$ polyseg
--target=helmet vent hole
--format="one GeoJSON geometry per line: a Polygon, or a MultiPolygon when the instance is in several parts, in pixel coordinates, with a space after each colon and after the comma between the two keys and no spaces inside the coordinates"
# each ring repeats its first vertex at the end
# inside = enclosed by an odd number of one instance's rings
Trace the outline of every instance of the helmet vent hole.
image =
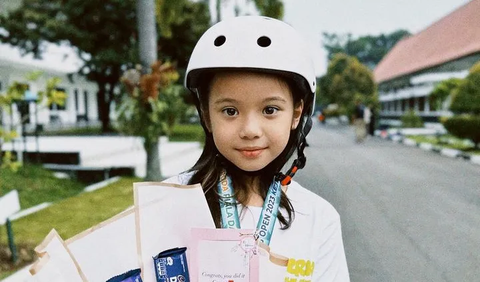
{"type": "Polygon", "coordinates": [[[257,44],[261,47],[267,47],[271,45],[271,39],[269,37],[263,36],[259,38],[258,37],[257,44]]]}
{"type": "Polygon", "coordinates": [[[223,45],[226,41],[226,37],[222,35],[220,36],[218,36],[214,41],[214,45],[217,47],[219,47],[223,45]]]}

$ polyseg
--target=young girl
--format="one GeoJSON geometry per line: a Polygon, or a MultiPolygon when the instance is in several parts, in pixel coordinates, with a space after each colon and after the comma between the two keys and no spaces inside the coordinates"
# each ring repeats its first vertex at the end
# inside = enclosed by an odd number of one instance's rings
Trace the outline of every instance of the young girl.
{"type": "Polygon", "coordinates": [[[210,209],[217,228],[239,228],[256,229],[258,239],[270,246],[271,251],[289,258],[285,281],[350,281],[342,241],[339,215],[329,203],[292,180],[293,175],[306,164],[304,152],[306,137],[312,126],[311,116],[315,98],[315,75],[311,58],[303,40],[292,27],[280,21],[265,17],[249,16],[233,18],[221,22],[208,29],[198,42],[191,56],[186,75],[186,86],[195,96],[200,117],[206,136],[204,151],[191,171],[166,181],[182,184],[201,183],[210,209]],[[236,212],[229,218],[225,211],[232,207],[236,212]],[[296,150],[297,155],[293,162],[286,163],[296,150]],[[287,165],[285,174],[280,171],[287,165]]]}

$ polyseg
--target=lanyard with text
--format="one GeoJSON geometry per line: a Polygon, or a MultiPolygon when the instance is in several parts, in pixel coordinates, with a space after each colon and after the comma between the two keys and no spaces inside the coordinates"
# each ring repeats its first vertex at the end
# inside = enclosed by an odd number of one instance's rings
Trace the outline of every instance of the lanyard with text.
{"type": "MultiPolygon", "coordinates": [[[[269,188],[257,225],[255,235],[258,240],[267,245],[269,245],[275,224],[280,203],[281,195],[281,186],[279,181],[273,181],[269,188]]],[[[218,192],[222,199],[220,203],[222,220],[222,228],[240,229],[240,221],[237,208],[236,200],[234,197],[234,192],[232,182],[229,176],[224,171],[221,176],[220,182],[218,184],[218,192]]]]}

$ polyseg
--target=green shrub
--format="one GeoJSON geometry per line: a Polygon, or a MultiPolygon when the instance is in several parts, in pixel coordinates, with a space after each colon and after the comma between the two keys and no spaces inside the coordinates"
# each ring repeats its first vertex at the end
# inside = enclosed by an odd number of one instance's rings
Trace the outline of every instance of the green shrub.
{"type": "Polygon", "coordinates": [[[444,125],[448,132],[460,138],[470,139],[475,144],[476,148],[480,148],[480,116],[476,115],[459,115],[447,119],[443,121],[443,125],[444,125]]]}
{"type": "MultiPolygon", "coordinates": [[[[39,136],[84,136],[101,135],[102,131],[101,126],[87,126],[89,127],[68,128],[55,130],[41,131],[39,132],[39,136]]],[[[27,132],[26,135],[29,136],[34,136],[36,132],[27,132]]]]}
{"type": "Polygon", "coordinates": [[[176,124],[173,128],[171,135],[169,136],[169,140],[172,141],[191,141],[204,142],[204,131],[201,125],[199,124],[176,124]]]}
{"type": "Polygon", "coordinates": [[[480,115],[480,61],[471,68],[469,74],[458,87],[456,92],[453,96],[452,103],[449,109],[456,114],[467,114],[480,115]]]}
{"type": "Polygon", "coordinates": [[[438,110],[442,110],[442,106],[449,96],[453,95],[458,88],[463,82],[463,79],[455,78],[451,78],[441,82],[435,86],[434,90],[430,93],[429,97],[430,109],[435,111],[438,110]]]}
{"type": "Polygon", "coordinates": [[[409,110],[403,114],[401,118],[402,126],[404,128],[419,128],[423,127],[423,121],[421,117],[413,110],[409,110]]]}

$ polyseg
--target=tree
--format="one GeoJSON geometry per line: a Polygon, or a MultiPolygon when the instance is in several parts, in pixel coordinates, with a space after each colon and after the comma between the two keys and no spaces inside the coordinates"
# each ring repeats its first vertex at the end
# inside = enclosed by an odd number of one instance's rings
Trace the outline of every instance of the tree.
{"type": "Polygon", "coordinates": [[[477,62],[470,70],[468,75],[458,86],[453,92],[452,97],[452,102],[449,109],[455,114],[454,116],[443,120],[443,123],[446,129],[452,134],[458,137],[469,139],[474,143],[476,148],[480,148],[480,62],[477,62]]]}
{"type": "Polygon", "coordinates": [[[333,58],[335,54],[342,53],[356,57],[361,63],[366,65],[372,70],[390,50],[394,47],[397,42],[406,37],[411,35],[407,30],[398,30],[388,34],[381,34],[377,36],[368,35],[353,39],[351,34],[344,35],[340,35],[333,33],[323,33],[323,42],[324,47],[327,51],[329,61],[333,58]]]}
{"type": "MultiPolygon", "coordinates": [[[[210,25],[210,19],[208,5],[203,2],[192,2],[188,0],[166,1],[168,0],[155,0],[156,6],[156,21],[159,27],[158,42],[158,46],[159,56],[165,60],[174,62],[176,67],[181,73],[181,81],[183,81],[183,77],[188,64],[188,59],[197,41],[204,32],[210,25]]],[[[149,147],[145,147],[148,156],[147,165],[147,180],[153,180],[161,178],[160,167],[156,168],[160,163],[160,156],[158,150],[158,137],[162,134],[169,134],[175,122],[178,118],[184,104],[181,96],[189,97],[181,85],[172,85],[158,88],[160,95],[158,100],[153,100],[149,107],[156,110],[150,113],[150,118],[140,117],[145,123],[146,128],[154,127],[161,130],[157,132],[154,128],[147,134],[144,132],[137,132],[136,135],[141,136],[150,143],[149,147]],[[155,138],[151,135],[159,134],[155,138]]],[[[145,108],[141,103],[136,103],[137,109],[145,108]]],[[[146,60],[143,64],[145,69],[146,60]]],[[[176,76],[178,74],[175,69],[176,76]]],[[[175,82],[176,79],[170,82],[175,82]]]]}
{"type": "Polygon", "coordinates": [[[480,115],[480,62],[477,62],[470,70],[468,75],[462,82],[458,87],[456,92],[453,93],[452,102],[450,108],[450,110],[456,114],[461,114],[480,115]]]}
{"type": "Polygon", "coordinates": [[[442,109],[442,104],[446,101],[448,97],[452,96],[452,94],[458,87],[462,82],[464,80],[457,78],[451,78],[438,83],[429,95],[429,102],[431,110],[438,110],[442,109]]]}
{"type": "Polygon", "coordinates": [[[164,94],[178,78],[178,74],[172,66],[168,63],[163,64],[158,61],[151,65],[151,72],[145,72],[142,75],[139,69],[128,70],[121,79],[124,84],[128,94],[123,96],[118,109],[118,118],[119,130],[124,133],[131,135],[143,137],[144,141],[144,148],[147,153],[147,171],[146,180],[152,181],[159,180],[161,176],[159,163],[160,159],[158,151],[158,140],[161,135],[168,132],[169,107],[167,94],[164,94]]]}
{"type": "MultiPolygon", "coordinates": [[[[133,67],[138,60],[138,55],[135,0],[84,1],[76,0],[25,0],[19,8],[7,14],[0,15],[0,26],[6,30],[0,33],[0,42],[5,42],[20,48],[26,53],[33,53],[36,57],[40,57],[45,48],[45,42],[60,43],[67,43],[76,49],[85,66],[80,70],[80,74],[97,83],[99,90],[97,94],[99,115],[102,122],[103,131],[108,131],[110,127],[110,104],[115,98],[115,90],[121,76],[125,70],[133,67]]],[[[191,2],[187,0],[170,1],[164,0],[156,0],[156,6],[157,16],[161,10],[163,14],[173,6],[177,13],[158,21],[160,28],[159,36],[161,57],[186,67],[189,56],[197,40],[210,23],[208,7],[205,2],[191,2]],[[168,37],[169,27],[175,36],[168,37]]],[[[178,68],[182,73],[182,67],[178,68]]]]}
{"type": "Polygon", "coordinates": [[[182,78],[188,63],[189,58],[197,41],[201,36],[210,26],[210,17],[208,5],[201,2],[192,2],[189,0],[177,0],[175,1],[157,0],[157,10],[156,17],[159,28],[159,57],[165,60],[170,61],[176,64],[177,69],[180,73],[182,78]]]}
{"type": "Polygon", "coordinates": [[[110,105],[114,98],[115,90],[125,66],[137,61],[138,56],[136,39],[135,10],[135,0],[127,0],[89,1],[72,0],[24,0],[22,5],[18,9],[0,17],[0,26],[8,32],[0,33],[0,41],[19,47],[26,53],[32,52],[35,56],[40,57],[45,47],[45,42],[58,43],[67,43],[76,49],[84,64],[79,72],[91,80],[97,83],[99,89],[97,94],[98,108],[103,131],[110,131],[110,105]]]}
{"type": "MultiPolygon", "coordinates": [[[[256,8],[261,15],[278,19],[282,19],[284,14],[284,5],[282,0],[253,0],[253,2],[256,8]]],[[[215,0],[216,21],[218,22],[222,20],[221,12],[222,6],[222,2],[225,2],[225,0],[215,0]]],[[[240,6],[238,5],[238,1],[235,1],[234,9],[235,11],[235,16],[240,16],[241,12],[240,6]]],[[[251,3],[251,0],[247,0],[246,3],[251,3]]]]}
{"type": "Polygon", "coordinates": [[[254,0],[255,5],[259,11],[261,15],[274,18],[281,19],[283,18],[284,12],[284,6],[282,0],[254,0]]]}
{"type": "MultiPolygon", "coordinates": [[[[157,33],[155,19],[155,5],[154,0],[137,0],[136,6],[137,16],[137,25],[139,37],[139,51],[140,61],[144,70],[148,70],[148,67],[157,60],[157,33]]],[[[146,181],[160,180],[162,176],[160,162],[159,142],[160,132],[148,130],[147,134],[143,134],[144,140],[144,147],[147,156],[146,169],[146,181]]],[[[155,113],[157,103],[151,101],[153,97],[158,96],[156,84],[159,84],[160,77],[160,73],[155,73],[160,71],[152,66],[152,73],[143,77],[143,95],[140,95],[141,100],[141,104],[136,107],[146,114],[155,113]],[[144,96],[147,95],[148,99],[144,96]]],[[[152,122],[148,121],[149,115],[146,120],[141,120],[143,123],[137,123],[143,127],[148,127],[152,122]]],[[[132,124],[131,126],[136,126],[132,124]]]]}
{"type": "Polygon", "coordinates": [[[366,104],[377,103],[376,90],[376,85],[373,79],[373,75],[370,70],[359,62],[357,58],[349,56],[345,54],[339,53],[334,56],[328,66],[327,72],[319,81],[319,92],[320,102],[325,106],[329,104],[338,104],[340,112],[345,112],[349,113],[353,110],[355,101],[360,100],[366,104]]]}

